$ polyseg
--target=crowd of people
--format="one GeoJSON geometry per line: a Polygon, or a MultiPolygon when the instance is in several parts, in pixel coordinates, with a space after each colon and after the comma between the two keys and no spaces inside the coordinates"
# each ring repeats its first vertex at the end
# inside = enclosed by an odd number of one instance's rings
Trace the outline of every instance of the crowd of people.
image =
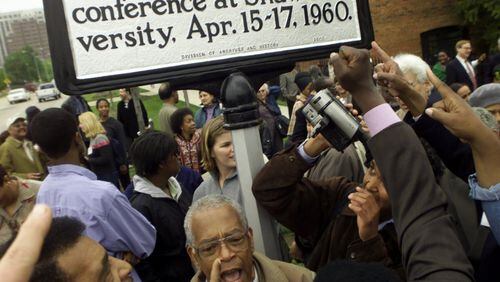
{"type": "Polygon", "coordinates": [[[142,103],[136,107],[128,89],[121,89],[116,118],[110,115],[110,101],[101,98],[95,103],[95,114],[81,96],[70,97],[62,107],[43,110],[27,109],[28,117],[17,115],[8,119],[0,150],[0,273],[5,281],[368,281],[500,281],[500,272],[496,266],[500,256],[500,64],[491,67],[478,79],[479,65],[498,63],[498,54],[470,61],[471,43],[463,39],[456,44],[457,56],[451,62],[445,51],[438,54],[438,62],[432,67],[414,54],[397,54],[391,57],[374,41],[370,51],[346,47],[330,56],[330,67],[301,70],[298,65],[290,72],[263,84],[254,94],[262,122],[259,131],[265,165],[253,179],[252,192],[256,201],[282,226],[294,233],[282,247],[294,260],[274,260],[255,250],[252,229],[247,220],[231,132],[225,126],[224,109],[214,94],[199,90],[201,105],[195,113],[190,108],[178,108],[179,95],[168,82],[159,86],[158,95],[163,104],[158,114],[158,129],[140,130],[136,110],[141,108],[143,121],[148,121],[148,112],[142,103]],[[359,122],[369,142],[353,142],[342,152],[335,150],[323,135],[314,133],[302,110],[318,92],[326,89],[341,102],[359,122]],[[281,113],[279,99],[284,99],[290,120],[281,113]]]}

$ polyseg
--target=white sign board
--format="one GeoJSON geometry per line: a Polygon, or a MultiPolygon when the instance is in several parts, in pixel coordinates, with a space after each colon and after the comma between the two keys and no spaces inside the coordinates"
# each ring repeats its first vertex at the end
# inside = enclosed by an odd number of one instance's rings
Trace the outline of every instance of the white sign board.
{"type": "Polygon", "coordinates": [[[53,30],[63,22],[65,26],[67,41],[72,61],[72,68],[71,72],[76,80],[98,79],[161,69],[195,66],[204,63],[221,62],[227,60],[255,58],[261,55],[282,54],[295,51],[356,42],[369,41],[362,37],[373,37],[372,32],[367,0],[181,0],[44,0],[49,33],[52,42],[54,37],[61,36],[61,29],[53,30]],[[369,36],[363,36],[363,28],[369,22],[369,36]],[[64,19],[51,22],[49,17],[60,17],[62,12],[64,19]],[[361,17],[368,14],[368,21],[361,17]],[[360,2],[364,12],[360,13],[360,2]]]}

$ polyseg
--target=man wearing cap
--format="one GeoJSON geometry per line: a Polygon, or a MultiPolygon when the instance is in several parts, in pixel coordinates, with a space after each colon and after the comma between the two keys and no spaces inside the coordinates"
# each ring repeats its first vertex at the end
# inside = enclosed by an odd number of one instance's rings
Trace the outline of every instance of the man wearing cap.
{"type": "Polygon", "coordinates": [[[32,142],[26,139],[27,129],[26,119],[21,116],[15,116],[7,119],[7,125],[9,136],[6,140],[0,147],[0,164],[6,169],[8,173],[25,179],[42,180],[45,176],[45,168],[40,158],[39,152],[33,148],[32,142]]]}
{"type": "Polygon", "coordinates": [[[495,117],[498,124],[500,125],[500,84],[496,83],[490,83],[492,84],[487,84],[480,87],[475,91],[471,94],[469,101],[472,107],[480,107],[484,108],[490,112],[495,117]]]}

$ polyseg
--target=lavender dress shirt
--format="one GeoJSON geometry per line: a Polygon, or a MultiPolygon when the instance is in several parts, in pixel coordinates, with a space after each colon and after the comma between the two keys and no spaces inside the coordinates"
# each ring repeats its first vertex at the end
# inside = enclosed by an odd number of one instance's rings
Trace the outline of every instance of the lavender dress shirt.
{"type": "Polygon", "coordinates": [[[150,255],[154,248],[156,240],[156,230],[141,214],[132,207],[125,196],[121,193],[110,183],[96,180],[96,175],[88,169],[73,165],[49,166],[49,174],[42,184],[37,197],[37,203],[46,204],[52,208],[54,218],[66,216],[76,218],[86,225],[85,235],[98,242],[112,255],[122,252],[131,252],[139,258],[145,258],[150,255]]]}

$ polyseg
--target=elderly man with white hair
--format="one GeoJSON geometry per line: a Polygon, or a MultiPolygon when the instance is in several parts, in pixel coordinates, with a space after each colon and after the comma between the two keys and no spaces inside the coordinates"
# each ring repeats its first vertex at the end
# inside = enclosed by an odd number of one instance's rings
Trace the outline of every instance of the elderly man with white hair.
{"type": "MultiPolygon", "coordinates": [[[[400,54],[394,57],[394,60],[398,65],[407,83],[417,92],[423,97],[426,104],[428,103],[432,93],[433,87],[427,75],[427,70],[430,67],[420,57],[410,54],[400,54]]],[[[415,118],[422,114],[422,107],[413,108],[411,104],[406,104],[403,100],[408,101],[402,97],[398,97],[398,101],[400,104],[401,109],[397,113],[400,118],[403,119],[409,110],[415,118]]],[[[435,102],[436,99],[431,98],[431,102],[435,102]]],[[[438,97],[437,93],[432,96],[438,97]]]]}

